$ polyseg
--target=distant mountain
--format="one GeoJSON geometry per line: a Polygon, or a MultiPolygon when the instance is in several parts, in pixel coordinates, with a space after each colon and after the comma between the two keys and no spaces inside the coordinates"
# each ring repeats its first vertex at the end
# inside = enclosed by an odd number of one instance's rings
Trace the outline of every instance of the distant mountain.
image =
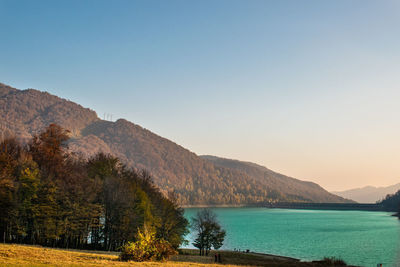
{"type": "Polygon", "coordinates": [[[115,122],[102,120],[98,118],[96,113],[75,103],[44,92],[32,89],[24,90],[19,90],[0,83],[0,138],[15,136],[26,141],[35,134],[41,131],[51,123],[56,123],[71,131],[70,149],[87,157],[101,151],[118,156],[123,162],[132,167],[150,171],[156,184],[165,192],[173,190],[178,194],[181,204],[188,205],[232,205],[247,204],[271,201],[344,202],[348,201],[326,191],[315,183],[305,182],[276,173],[265,168],[254,164],[208,157],[203,158],[175,143],[124,119],[120,119],[115,122]],[[227,164],[232,161],[237,164],[227,164]]]}
{"type": "Polygon", "coordinates": [[[400,183],[397,184],[385,187],[379,187],[367,186],[362,188],[350,189],[351,190],[333,192],[331,193],[341,196],[345,198],[351,199],[360,203],[374,203],[383,199],[389,194],[393,194],[399,190],[400,190],[400,183]]]}

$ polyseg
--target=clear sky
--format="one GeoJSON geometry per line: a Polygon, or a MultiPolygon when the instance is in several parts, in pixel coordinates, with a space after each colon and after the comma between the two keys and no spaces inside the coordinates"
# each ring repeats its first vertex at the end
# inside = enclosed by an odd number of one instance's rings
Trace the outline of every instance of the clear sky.
{"type": "Polygon", "coordinates": [[[126,118],[199,154],[209,154],[259,163],[272,169],[301,179],[315,181],[329,190],[338,190],[367,185],[383,186],[400,182],[400,0],[340,0],[336,1],[302,0],[285,1],[227,0],[92,1],[28,1],[0,0],[0,82],[22,89],[38,88],[94,109],[101,118],[105,112],[113,115],[113,119],[126,118]]]}

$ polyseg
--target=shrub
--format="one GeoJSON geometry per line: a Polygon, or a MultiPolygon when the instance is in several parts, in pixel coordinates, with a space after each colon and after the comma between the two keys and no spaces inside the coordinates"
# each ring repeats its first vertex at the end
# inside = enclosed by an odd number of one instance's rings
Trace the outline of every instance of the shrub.
{"type": "Polygon", "coordinates": [[[129,242],[121,247],[121,253],[119,257],[120,261],[136,261],[140,262],[145,261],[163,261],[169,259],[172,255],[176,255],[177,251],[172,247],[170,243],[162,239],[157,239],[155,231],[144,226],[143,230],[138,230],[137,239],[135,242],[129,242]]]}

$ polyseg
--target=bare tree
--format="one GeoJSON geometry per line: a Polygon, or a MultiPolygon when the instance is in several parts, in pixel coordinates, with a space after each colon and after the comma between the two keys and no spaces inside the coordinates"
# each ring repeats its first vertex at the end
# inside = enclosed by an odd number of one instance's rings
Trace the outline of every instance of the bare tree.
{"type": "Polygon", "coordinates": [[[209,209],[204,209],[196,213],[195,217],[192,217],[192,223],[191,228],[197,235],[196,239],[194,240],[193,245],[199,249],[199,255],[208,255],[211,248],[218,249],[222,246],[226,233],[221,227],[217,219],[216,214],[209,209]]]}

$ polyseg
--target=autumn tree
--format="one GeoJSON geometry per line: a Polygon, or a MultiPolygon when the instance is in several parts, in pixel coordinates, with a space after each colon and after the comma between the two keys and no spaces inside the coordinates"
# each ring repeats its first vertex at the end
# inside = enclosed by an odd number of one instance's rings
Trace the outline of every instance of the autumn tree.
{"type": "Polygon", "coordinates": [[[187,226],[190,224],[184,216],[184,209],[179,206],[177,197],[174,192],[169,192],[168,198],[163,197],[158,200],[160,203],[154,205],[159,208],[155,211],[157,215],[161,218],[160,222],[157,226],[158,239],[159,238],[169,241],[176,250],[181,244],[188,242],[184,238],[188,232],[187,226]]]}
{"type": "Polygon", "coordinates": [[[67,142],[69,138],[69,131],[64,129],[58,125],[54,124],[50,124],[48,128],[44,131],[38,135],[34,136],[29,145],[29,150],[32,155],[35,162],[40,166],[41,170],[43,176],[49,178],[49,179],[60,176],[65,174],[64,163],[69,154],[66,152],[67,146],[67,142]]]}
{"type": "Polygon", "coordinates": [[[153,182],[149,172],[132,169],[121,163],[119,159],[113,156],[100,153],[87,160],[68,151],[67,146],[69,132],[58,125],[51,124],[48,128],[34,137],[25,148],[15,139],[3,140],[0,144],[0,214],[0,241],[5,242],[25,243],[67,248],[115,250],[127,243],[136,241],[138,230],[146,226],[152,229],[154,238],[161,241],[155,243],[165,248],[177,249],[184,240],[184,236],[187,232],[187,221],[183,215],[183,210],[178,205],[175,197],[163,195],[153,182]]]}
{"type": "Polygon", "coordinates": [[[21,148],[15,139],[5,139],[0,144],[0,211],[1,215],[0,218],[1,240],[4,242],[8,240],[11,241],[11,231],[12,225],[15,221],[16,217],[16,203],[15,199],[16,187],[16,181],[15,172],[18,164],[18,160],[21,148]]]}

